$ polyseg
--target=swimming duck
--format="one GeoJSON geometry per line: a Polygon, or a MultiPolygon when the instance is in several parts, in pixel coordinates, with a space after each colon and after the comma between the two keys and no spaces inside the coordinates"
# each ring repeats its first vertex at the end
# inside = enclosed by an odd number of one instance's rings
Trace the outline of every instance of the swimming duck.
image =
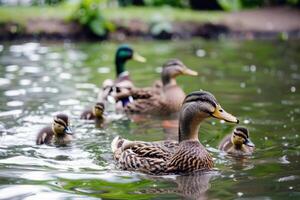
{"type": "Polygon", "coordinates": [[[134,170],[151,174],[174,174],[188,173],[205,170],[211,170],[213,167],[213,160],[211,156],[205,148],[200,142],[198,138],[199,126],[202,121],[208,117],[212,117],[224,120],[228,122],[239,123],[238,119],[224,110],[211,93],[203,91],[196,91],[186,96],[179,115],[179,129],[178,133],[179,137],[178,141],[167,140],[154,142],[130,141],[119,137],[115,137],[111,144],[114,159],[122,170],[134,170]]]}
{"type": "MultiPolygon", "coordinates": [[[[185,97],[185,94],[181,87],[177,85],[176,81],[176,77],[180,75],[184,75],[197,76],[198,73],[188,68],[178,59],[171,59],[164,64],[161,74],[161,81],[156,81],[152,88],[133,89],[128,94],[133,97],[134,101],[127,104],[123,110],[127,113],[148,114],[157,115],[169,115],[173,113],[177,113],[180,109],[182,103],[185,97]]],[[[118,94],[122,96],[122,93],[118,94]]]]}
{"type": "Polygon", "coordinates": [[[110,79],[105,80],[102,85],[102,88],[99,93],[97,98],[99,102],[105,102],[112,92],[113,93],[117,92],[115,87],[121,88],[125,87],[126,88],[131,88],[134,86],[130,78],[129,73],[129,72],[125,70],[125,65],[127,61],[132,59],[139,62],[146,62],[146,59],[133,50],[130,46],[126,45],[120,45],[117,50],[115,56],[116,77],[114,81],[110,79]]]}
{"type": "Polygon", "coordinates": [[[95,120],[96,124],[100,126],[103,125],[104,121],[104,110],[105,108],[103,103],[101,102],[97,102],[92,109],[87,109],[81,113],[80,119],[91,120],[95,120]]]}
{"type": "Polygon", "coordinates": [[[231,134],[228,135],[221,141],[219,145],[219,149],[228,153],[228,154],[235,155],[250,155],[253,153],[255,145],[252,142],[249,137],[249,133],[247,129],[248,128],[240,127],[236,127],[231,134]]]}
{"type": "Polygon", "coordinates": [[[51,126],[47,126],[41,129],[38,134],[37,136],[36,143],[37,145],[46,144],[51,144],[53,143],[59,145],[65,145],[70,142],[73,138],[72,134],[73,134],[69,126],[69,123],[68,116],[64,114],[59,114],[54,117],[54,118],[51,126]]]}

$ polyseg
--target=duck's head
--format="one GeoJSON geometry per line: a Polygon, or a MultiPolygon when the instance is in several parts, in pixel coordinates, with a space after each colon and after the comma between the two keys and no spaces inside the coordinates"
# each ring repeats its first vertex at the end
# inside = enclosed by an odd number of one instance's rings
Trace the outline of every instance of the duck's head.
{"type": "Polygon", "coordinates": [[[134,60],[140,62],[146,62],[146,59],[133,50],[130,46],[126,45],[120,45],[117,50],[116,53],[115,60],[116,64],[117,76],[121,74],[121,73],[125,71],[125,65],[126,61],[133,59],[134,60]]]}
{"type": "Polygon", "coordinates": [[[104,111],[105,107],[103,103],[101,102],[97,102],[94,106],[93,108],[93,112],[97,119],[98,118],[102,118],[103,116],[104,111]]]}
{"type": "Polygon", "coordinates": [[[189,139],[193,139],[198,140],[198,134],[199,126],[200,122],[206,118],[211,117],[223,120],[227,122],[235,123],[239,123],[239,121],[236,117],[225,111],[217,101],[215,97],[211,93],[204,91],[197,91],[191,93],[187,95],[184,101],[180,112],[179,127],[179,139],[180,141],[189,139]]]}
{"type": "Polygon", "coordinates": [[[178,75],[182,75],[197,76],[198,74],[199,73],[188,68],[178,59],[172,59],[168,61],[163,65],[162,74],[162,81],[164,85],[165,85],[173,81],[175,81],[175,79],[178,75]]]}
{"type": "Polygon", "coordinates": [[[68,134],[72,135],[73,134],[69,126],[69,122],[68,117],[66,114],[59,114],[54,117],[52,125],[52,129],[55,134],[55,135],[60,136],[65,135],[63,134],[68,134]]]}
{"type": "Polygon", "coordinates": [[[243,145],[245,145],[251,147],[255,147],[254,143],[250,140],[249,136],[249,132],[248,132],[247,128],[241,127],[236,127],[233,132],[231,138],[232,143],[236,146],[241,147],[243,145]]]}

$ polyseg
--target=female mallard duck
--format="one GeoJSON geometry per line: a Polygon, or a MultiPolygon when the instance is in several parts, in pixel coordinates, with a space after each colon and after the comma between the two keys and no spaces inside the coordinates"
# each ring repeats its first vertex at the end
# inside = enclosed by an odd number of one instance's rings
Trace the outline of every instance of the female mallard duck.
{"type": "Polygon", "coordinates": [[[145,58],[141,56],[130,47],[130,46],[126,45],[122,45],[118,47],[118,48],[115,55],[116,78],[116,80],[114,81],[110,79],[105,80],[102,85],[102,89],[99,93],[97,98],[99,102],[103,102],[107,100],[107,97],[116,92],[116,87],[120,88],[124,87],[127,88],[132,88],[133,84],[129,76],[129,72],[125,70],[125,65],[127,61],[132,59],[139,62],[145,62],[146,60],[145,58]]]}
{"type": "Polygon", "coordinates": [[[250,155],[253,153],[255,145],[251,141],[249,138],[249,133],[247,129],[243,127],[236,127],[233,132],[225,137],[221,142],[219,145],[219,149],[228,153],[228,154],[235,155],[250,155]]]}
{"type": "Polygon", "coordinates": [[[59,114],[54,117],[53,121],[52,126],[47,126],[41,129],[38,134],[37,136],[36,143],[37,145],[46,144],[51,144],[53,143],[59,145],[65,145],[70,142],[73,138],[72,134],[73,134],[69,126],[69,123],[68,116],[64,114],[59,114]]]}
{"type": "Polygon", "coordinates": [[[103,103],[101,102],[97,102],[92,109],[87,109],[81,113],[80,119],[91,120],[95,120],[96,124],[100,126],[103,125],[104,121],[104,108],[105,108],[103,103]]]}
{"type": "Polygon", "coordinates": [[[198,73],[186,67],[180,60],[176,59],[172,59],[165,63],[162,70],[161,77],[161,83],[156,82],[153,88],[139,89],[132,89],[128,94],[133,97],[134,101],[127,104],[124,109],[126,113],[148,114],[157,115],[169,115],[178,112],[185,97],[185,94],[181,87],[177,85],[176,81],[176,77],[180,75],[184,75],[197,76],[198,73]]]}
{"type": "Polygon", "coordinates": [[[188,173],[203,170],[209,170],[213,168],[213,161],[211,156],[205,148],[199,141],[198,137],[199,127],[200,124],[205,118],[212,117],[224,120],[228,122],[238,123],[238,119],[225,111],[217,102],[215,98],[211,93],[203,91],[198,91],[187,95],[183,103],[179,116],[179,142],[170,140],[154,142],[130,141],[116,137],[112,142],[111,146],[114,157],[120,168],[127,170],[135,170],[147,173],[153,174],[188,173]]]}

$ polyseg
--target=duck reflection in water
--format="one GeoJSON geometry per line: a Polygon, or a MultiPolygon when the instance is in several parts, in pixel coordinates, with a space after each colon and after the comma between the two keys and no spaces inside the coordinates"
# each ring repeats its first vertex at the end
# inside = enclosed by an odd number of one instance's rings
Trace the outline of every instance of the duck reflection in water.
{"type": "Polygon", "coordinates": [[[149,194],[176,194],[183,197],[185,199],[195,199],[204,200],[208,199],[207,192],[207,191],[210,187],[210,180],[214,178],[214,177],[218,175],[217,171],[204,172],[200,171],[199,172],[195,172],[191,174],[183,175],[172,176],[154,177],[150,177],[150,178],[161,181],[166,181],[166,180],[171,183],[175,183],[177,187],[172,189],[169,188],[171,187],[166,188],[158,187],[152,189],[148,189],[139,191],[139,192],[149,194]]]}

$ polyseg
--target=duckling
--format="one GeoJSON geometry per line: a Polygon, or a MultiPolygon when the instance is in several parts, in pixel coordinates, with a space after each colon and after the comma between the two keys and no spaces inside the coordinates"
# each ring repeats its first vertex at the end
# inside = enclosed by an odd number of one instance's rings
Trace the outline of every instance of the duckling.
{"type": "Polygon", "coordinates": [[[114,159],[122,170],[134,170],[151,174],[175,174],[188,173],[205,170],[211,170],[213,167],[213,159],[206,149],[200,142],[198,138],[199,127],[201,122],[208,117],[212,117],[234,123],[239,123],[238,119],[224,110],[211,93],[204,91],[196,91],[186,96],[179,114],[179,128],[178,133],[179,137],[178,141],[168,140],[154,142],[130,141],[119,137],[115,137],[111,144],[114,159]]]}
{"type": "Polygon", "coordinates": [[[133,50],[130,46],[126,45],[120,45],[117,50],[115,56],[116,78],[114,81],[110,79],[105,80],[102,85],[102,88],[98,94],[97,98],[98,102],[103,102],[107,101],[108,96],[116,92],[116,87],[121,88],[132,88],[134,85],[130,78],[129,73],[129,72],[125,70],[125,66],[126,62],[132,59],[138,62],[142,62],[142,63],[146,62],[146,59],[133,50]]]}
{"type": "Polygon", "coordinates": [[[235,155],[251,155],[254,151],[255,146],[253,142],[250,140],[249,135],[247,128],[243,127],[236,127],[232,133],[226,136],[225,137],[220,143],[219,145],[219,149],[228,153],[228,154],[235,155]]]}
{"type": "Polygon", "coordinates": [[[103,125],[105,119],[104,118],[104,110],[105,108],[103,103],[101,102],[97,102],[92,109],[88,109],[82,112],[80,119],[91,120],[95,120],[96,124],[100,126],[103,125]]]}
{"type": "Polygon", "coordinates": [[[59,114],[54,117],[53,122],[51,126],[47,126],[41,129],[38,134],[37,136],[36,143],[37,145],[46,144],[51,144],[53,143],[59,145],[65,145],[72,141],[73,139],[73,134],[69,126],[69,122],[68,117],[66,114],[59,114]]]}
{"type": "Polygon", "coordinates": [[[127,104],[124,109],[125,113],[160,115],[169,115],[175,113],[179,111],[183,101],[185,97],[185,94],[181,87],[177,85],[176,81],[176,77],[180,75],[184,75],[197,76],[198,73],[188,68],[178,59],[172,59],[164,64],[163,69],[161,75],[161,82],[156,82],[152,88],[134,89],[128,94],[133,97],[134,101],[127,104]]]}

